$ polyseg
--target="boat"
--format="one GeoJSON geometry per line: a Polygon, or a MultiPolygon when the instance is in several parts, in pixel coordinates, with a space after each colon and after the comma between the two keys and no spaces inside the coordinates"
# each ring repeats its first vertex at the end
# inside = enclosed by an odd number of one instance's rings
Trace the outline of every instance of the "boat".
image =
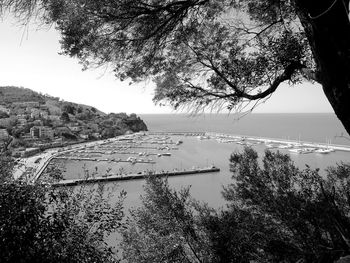
{"type": "Polygon", "coordinates": [[[289,149],[293,148],[293,145],[289,144],[285,144],[283,145],[279,145],[278,148],[283,149],[289,149]]]}
{"type": "Polygon", "coordinates": [[[303,153],[303,149],[301,148],[296,148],[288,150],[293,153],[298,153],[299,154],[303,153]]]}
{"type": "Polygon", "coordinates": [[[297,148],[293,149],[288,150],[293,153],[304,154],[313,153],[315,150],[315,148],[297,148]]]}
{"type": "Polygon", "coordinates": [[[266,144],[265,146],[268,148],[272,149],[273,148],[277,148],[278,146],[274,144],[266,144]]]}
{"type": "Polygon", "coordinates": [[[334,151],[334,149],[327,148],[325,149],[320,148],[316,150],[315,149],[315,153],[326,154],[330,153],[334,151]]]}
{"type": "Polygon", "coordinates": [[[312,153],[317,149],[313,148],[303,148],[302,150],[304,151],[301,153],[307,154],[308,153],[312,153]]]}

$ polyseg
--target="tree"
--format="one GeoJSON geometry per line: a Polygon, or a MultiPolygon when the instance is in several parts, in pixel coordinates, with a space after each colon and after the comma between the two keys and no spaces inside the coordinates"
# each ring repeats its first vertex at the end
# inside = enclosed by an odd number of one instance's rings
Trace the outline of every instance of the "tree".
{"type": "Polygon", "coordinates": [[[188,189],[177,192],[170,189],[166,182],[154,178],[148,179],[142,207],[133,212],[123,233],[122,246],[126,262],[177,262],[327,262],[333,262],[342,256],[350,255],[350,219],[349,214],[350,164],[343,164],[327,169],[325,176],[321,176],[318,170],[313,170],[308,167],[302,170],[296,167],[288,155],[266,151],[261,163],[257,154],[252,148],[246,148],[244,152],[232,154],[230,160],[233,183],[224,188],[223,195],[229,205],[225,209],[216,211],[191,200],[188,189]],[[195,254],[201,255],[197,258],[189,257],[195,254]],[[190,246],[193,250],[185,250],[190,246]]]}
{"type": "Polygon", "coordinates": [[[75,106],[69,103],[70,104],[64,104],[63,107],[63,111],[69,113],[67,114],[71,114],[74,115],[76,111],[76,110],[75,106]]]}
{"type": "Polygon", "coordinates": [[[89,190],[85,188],[79,188],[74,190],[62,189],[55,189],[41,184],[29,185],[23,182],[11,180],[11,162],[7,159],[0,158],[0,233],[0,254],[1,262],[117,262],[112,248],[105,243],[105,236],[117,230],[120,226],[123,215],[122,208],[122,203],[125,193],[121,192],[119,198],[113,203],[107,198],[103,186],[89,190]]]}
{"type": "Polygon", "coordinates": [[[60,119],[65,122],[69,122],[70,120],[69,114],[67,112],[63,112],[61,115],[60,119]]]}
{"type": "Polygon", "coordinates": [[[231,171],[236,182],[224,190],[224,196],[226,200],[230,201],[235,210],[240,207],[255,218],[255,223],[261,222],[259,234],[264,241],[263,246],[255,248],[262,249],[275,262],[294,262],[302,260],[306,262],[333,262],[341,256],[350,254],[350,236],[349,197],[347,193],[349,192],[350,164],[342,164],[336,167],[329,168],[326,172],[326,180],[320,175],[318,169],[312,170],[308,166],[303,170],[298,169],[293,163],[288,155],[266,151],[262,161],[263,165],[260,168],[257,154],[252,148],[246,148],[244,152],[232,154],[230,160],[231,171]]]}
{"type": "Polygon", "coordinates": [[[139,81],[152,77],[157,85],[154,101],[159,102],[169,102],[173,107],[190,106],[198,110],[208,107],[242,110],[251,102],[253,107],[272,95],[282,83],[287,82],[292,84],[304,81],[312,81],[320,83],[329,101],[348,133],[350,133],[350,111],[348,102],[350,98],[349,57],[350,43],[349,0],[257,0],[225,0],[221,1],[207,0],[127,1],[83,0],[65,1],[43,0],[39,1],[17,0],[6,0],[2,2],[3,10],[11,9],[16,15],[26,18],[34,15],[36,6],[47,23],[54,23],[62,35],[62,45],[63,53],[80,59],[85,67],[107,64],[113,65],[117,78],[139,81]]]}
{"type": "Polygon", "coordinates": [[[193,208],[195,207],[191,201],[188,188],[177,192],[170,189],[167,182],[155,177],[151,176],[146,180],[145,190],[145,194],[142,199],[142,207],[131,211],[131,218],[121,230],[123,238],[121,245],[123,253],[123,259],[130,262],[213,262],[213,256],[209,248],[208,240],[194,214],[193,208]]]}

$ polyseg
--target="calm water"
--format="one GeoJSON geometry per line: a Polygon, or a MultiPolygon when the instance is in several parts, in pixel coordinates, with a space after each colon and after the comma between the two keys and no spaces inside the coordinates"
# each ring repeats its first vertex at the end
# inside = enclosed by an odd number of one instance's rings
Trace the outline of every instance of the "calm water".
{"type": "MultiPolygon", "coordinates": [[[[350,144],[346,139],[335,137],[342,133],[346,134],[339,121],[331,114],[257,114],[244,117],[238,121],[233,116],[221,115],[207,115],[195,118],[184,115],[142,115],[150,131],[207,131],[276,138],[285,138],[296,139],[300,137],[302,141],[323,142],[331,139],[332,143],[343,144],[350,144]]],[[[194,137],[179,137],[173,136],[174,141],[181,139],[184,143],[180,145],[178,150],[171,150],[172,157],[152,157],[157,163],[153,165],[147,164],[140,164],[132,165],[128,163],[111,164],[106,162],[97,162],[99,163],[73,161],[66,163],[66,178],[81,176],[83,164],[91,171],[97,167],[97,171],[102,174],[111,168],[111,173],[117,173],[121,170],[131,172],[135,172],[147,170],[158,170],[188,169],[194,166],[202,167],[213,164],[221,169],[220,173],[205,174],[175,177],[169,178],[170,185],[178,189],[184,186],[191,186],[191,193],[194,198],[207,202],[214,207],[225,205],[221,195],[222,186],[232,182],[228,159],[232,152],[243,150],[242,146],[232,143],[220,143],[215,140],[199,140],[194,137]]],[[[291,154],[291,157],[299,167],[303,167],[307,164],[314,168],[324,169],[341,161],[350,162],[350,153],[338,151],[334,153],[324,155],[320,154],[291,154]]],[[[138,206],[140,202],[140,195],[143,191],[144,179],[119,183],[119,188],[127,191],[126,207],[138,206]]],[[[253,147],[261,156],[266,149],[264,145],[257,145],[253,147]]],[[[105,158],[120,158],[117,154],[112,157],[103,156],[105,158]]],[[[281,152],[289,153],[286,149],[281,152]]]]}
{"type": "Polygon", "coordinates": [[[324,113],[318,114],[250,114],[240,118],[238,115],[230,114],[207,114],[196,116],[192,116],[184,114],[162,114],[140,115],[147,125],[150,131],[203,131],[255,136],[273,138],[279,138],[284,139],[289,138],[295,140],[299,139],[303,141],[318,142],[325,143],[330,140],[332,144],[350,145],[350,139],[341,138],[338,136],[347,134],[340,121],[336,118],[335,114],[324,113]]]}

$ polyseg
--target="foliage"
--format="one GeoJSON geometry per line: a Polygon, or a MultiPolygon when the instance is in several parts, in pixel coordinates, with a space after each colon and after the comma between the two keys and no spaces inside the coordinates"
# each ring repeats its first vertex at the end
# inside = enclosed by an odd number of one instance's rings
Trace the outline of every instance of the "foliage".
{"type": "Polygon", "coordinates": [[[230,159],[232,172],[234,172],[237,183],[225,189],[224,196],[227,200],[237,203],[251,214],[255,214],[265,226],[261,230],[268,242],[261,248],[268,252],[274,261],[283,261],[291,262],[304,259],[308,262],[331,262],[340,256],[349,253],[349,229],[350,225],[348,196],[349,186],[345,183],[349,180],[350,170],[348,164],[343,164],[335,168],[330,168],[327,172],[327,179],[323,179],[318,172],[307,167],[303,170],[297,169],[288,156],[267,151],[263,160],[263,169],[259,166],[257,153],[251,149],[245,149],[243,154],[233,154],[230,159]],[[271,228],[275,228],[274,235],[269,234],[271,228]]]}
{"type": "Polygon", "coordinates": [[[69,122],[70,120],[69,114],[66,112],[62,112],[60,119],[64,122],[69,122]]]}
{"type": "Polygon", "coordinates": [[[63,111],[69,113],[67,114],[71,114],[74,115],[76,111],[76,107],[75,109],[74,105],[70,104],[64,104],[63,107],[63,111]]]}
{"type": "Polygon", "coordinates": [[[0,184],[4,183],[5,182],[11,181],[11,173],[13,169],[14,165],[14,162],[12,158],[5,156],[0,156],[0,184]]]}
{"type": "MultiPolygon", "coordinates": [[[[208,106],[225,106],[230,110],[247,100],[257,100],[265,98],[276,90],[282,82],[287,81],[294,83],[307,76],[300,70],[304,68],[314,69],[307,40],[296,14],[293,1],[251,0],[231,1],[188,0],[184,1],[172,0],[129,1],[119,0],[115,1],[95,0],[55,1],[47,0],[42,2],[45,20],[49,23],[54,22],[62,35],[62,45],[63,53],[80,59],[85,67],[107,64],[112,64],[117,78],[138,81],[152,77],[157,85],[154,101],[166,101],[176,108],[185,105],[190,105],[198,109],[208,106]]],[[[22,0],[19,4],[27,2],[22,0]]]]}
{"type": "Polygon", "coordinates": [[[8,118],[9,116],[6,112],[2,111],[0,111],[0,119],[3,118],[8,118]]]}
{"type": "Polygon", "coordinates": [[[122,232],[123,240],[121,244],[124,259],[128,262],[211,262],[212,256],[208,247],[208,241],[202,230],[200,223],[194,215],[193,206],[189,197],[189,189],[184,189],[178,192],[169,189],[167,182],[151,176],[147,180],[145,188],[145,194],[142,199],[143,207],[131,211],[131,219],[126,223],[125,228],[122,232]]]}
{"type": "Polygon", "coordinates": [[[348,101],[350,97],[348,73],[350,69],[349,57],[350,41],[349,0],[335,1],[331,4],[327,1],[277,0],[158,0],[136,1],[117,0],[113,1],[99,0],[37,0],[5,0],[0,2],[3,12],[10,11],[27,22],[30,17],[40,17],[44,23],[54,24],[61,35],[62,53],[79,59],[85,68],[106,65],[111,66],[119,79],[135,82],[151,79],[156,83],[154,101],[161,104],[165,103],[177,108],[186,107],[200,112],[205,109],[218,110],[223,109],[241,111],[250,110],[267,99],[284,83],[292,84],[308,81],[320,83],[327,98],[346,130],[350,134],[350,121],[348,101]]]}
{"type": "MultiPolygon", "coordinates": [[[[98,189],[57,189],[39,184],[33,185],[11,180],[3,180],[0,185],[0,254],[1,262],[116,262],[114,251],[105,242],[105,236],[119,228],[123,216],[122,203],[125,193],[121,192],[119,197],[115,203],[111,204],[103,186],[99,186],[98,189]]],[[[2,170],[2,178],[9,177],[8,170],[2,170]]]]}
{"type": "Polygon", "coordinates": [[[296,167],[289,157],[278,152],[266,151],[265,156],[260,161],[256,152],[250,148],[246,148],[243,153],[233,153],[230,159],[233,183],[224,188],[223,195],[229,204],[226,209],[216,211],[191,200],[188,189],[177,192],[170,190],[168,184],[158,179],[148,179],[145,196],[142,207],[133,212],[126,229],[123,233],[123,243],[124,255],[128,262],[181,262],[179,258],[172,258],[178,245],[185,246],[177,237],[183,237],[185,241],[190,240],[193,251],[180,250],[183,261],[192,262],[332,262],[350,253],[350,220],[349,216],[350,164],[341,164],[326,171],[326,176],[321,176],[318,170],[313,170],[308,167],[302,170],[296,167]],[[202,255],[199,259],[190,258],[191,253],[202,255]],[[201,237],[192,239],[185,239],[186,235],[201,237]]]}

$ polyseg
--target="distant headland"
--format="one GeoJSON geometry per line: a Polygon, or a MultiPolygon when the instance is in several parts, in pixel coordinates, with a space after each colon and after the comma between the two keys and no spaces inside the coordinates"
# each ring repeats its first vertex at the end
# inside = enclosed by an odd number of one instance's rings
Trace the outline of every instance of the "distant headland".
{"type": "Polygon", "coordinates": [[[23,157],[28,156],[49,148],[65,146],[72,144],[100,139],[105,139],[134,132],[147,131],[147,127],[143,120],[135,114],[117,113],[113,113],[107,114],[91,106],[65,101],[57,97],[39,93],[32,90],[20,87],[10,86],[4,86],[0,88],[0,148],[2,153],[10,154],[15,157],[23,157]]]}

